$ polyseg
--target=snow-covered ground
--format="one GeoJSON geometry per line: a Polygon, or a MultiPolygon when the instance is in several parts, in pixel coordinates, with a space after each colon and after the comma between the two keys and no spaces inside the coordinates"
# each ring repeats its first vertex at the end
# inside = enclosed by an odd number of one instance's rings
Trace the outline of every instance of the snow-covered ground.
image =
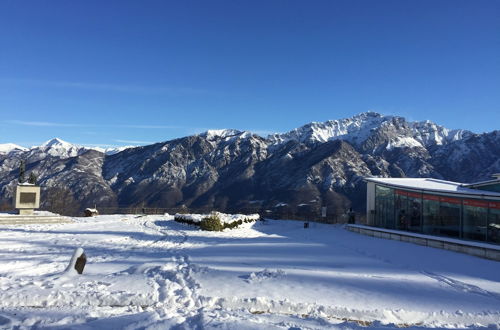
{"type": "Polygon", "coordinates": [[[131,216],[113,215],[90,218],[76,218],[73,224],[0,226],[0,328],[103,329],[324,329],[420,327],[455,328],[500,327],[500,263],[457,253],[395,241],[379,239],[348,232],[340,226],[313,224],[306,230],[300,221],[270,221],[245,224],[238,229],[221,232],[202,232],[198,228],[176,223],[171,216],[131,216]],[[64,272],[76,247],[82,247],[88,257],[83,275],[64,272]]]}

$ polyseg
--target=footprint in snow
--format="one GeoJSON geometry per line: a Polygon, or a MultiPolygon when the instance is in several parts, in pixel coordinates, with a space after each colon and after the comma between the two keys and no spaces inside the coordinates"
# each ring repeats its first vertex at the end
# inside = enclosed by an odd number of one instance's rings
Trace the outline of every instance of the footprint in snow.
{"type": "Polygon", "coordinates": [[[243,279],[248,283],[259,282],[266,280],[280,278],[284,277],[286,275],[285,271],[284,271],[280,269],[267,269],[267,268],[263,270],[258,272],[253,272],[248,275],[244,275],[238,276],[243,279]]]}

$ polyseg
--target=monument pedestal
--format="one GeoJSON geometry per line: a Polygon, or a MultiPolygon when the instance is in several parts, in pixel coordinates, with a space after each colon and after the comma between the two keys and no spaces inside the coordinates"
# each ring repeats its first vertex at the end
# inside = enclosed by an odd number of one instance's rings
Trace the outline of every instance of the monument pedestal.
{"type": "Polygon", "coordinates": [[[0,213],[0,225],[18,225],[41,224],[52,224],[67,223],[71,223],[74,221],[70,218],[56,214],[52,214],[49,212],[34,212],[34,215],[24,215],[8,213],[0,213]]]}
{"type": "Polygon", "coordinates": [[[17,210],[18,214],[8,213],[0,213],[0,225],[17,225],[40,224],[70,223],[73,222],[71,218],[45,211],[34,211],[34,209],[39,208],[40,200],[40,187],[33,184],[25,183],[20,183],[16,188],[14,196],[14,206],[17,210]]]}
{"type": "Polygon", "coordinates": [[[18,211],[19,215],[32,215],[35,208],[39,208],[40,202],[40,187],[32,184],[21,183],[16,187],[16,191],[14,197],[14,206],[18,211]]]}

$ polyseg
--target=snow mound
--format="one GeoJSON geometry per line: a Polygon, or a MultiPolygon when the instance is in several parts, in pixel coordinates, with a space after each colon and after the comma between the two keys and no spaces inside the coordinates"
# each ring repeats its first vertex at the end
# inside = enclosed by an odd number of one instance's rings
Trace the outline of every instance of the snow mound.
{"type": "Polygon", "coordinates": [[[254,272],[250,273],[246,280],[248,283],[259,282],[266,280],[273,279],[278,279],[285,276],[286,274],[284,270],[280,269],[267,269],[267,268],[263,270],[258,272],[254,272]]]}

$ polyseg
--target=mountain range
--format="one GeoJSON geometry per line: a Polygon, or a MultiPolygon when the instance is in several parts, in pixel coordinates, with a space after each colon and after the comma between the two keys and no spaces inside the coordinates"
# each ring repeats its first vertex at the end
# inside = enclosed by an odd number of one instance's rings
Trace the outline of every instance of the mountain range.
{"type": "Polygon", "coordinates": [[[222,211],[250,209],[260,211],[281,209],[291,213],[318,212],[319,206],[328,206],[330,212],[340,213],[351,207],[361,212],[365,205],[365,185],[362,179],[367,176],[396,177],[430,177],[460,182],[472,182],[489,179],[492,174],[500,172],[500,131],[478,134],[465,130],[451,130],[429,121],[411,122],[402,117],[382,115],[374,112],[365,112],[350,118],[308,124],[283,134],[274,134],[264,137],[244,131],[232,130],[211,130],[200,134],[145,146],[110,150],[77,146],[55,138],[40,146],[25,148],[10,144],[0,145],[0,195],[4,205],[10,201],[17,180],[20,161],[25,159],[27,172],[35,172],[46,197],[42,197],[42,207],[48,208],[56,201],[48,195],[59,195],[71,199],[65,213],[76,213],[89,206],[105,207],[126,206],[210,208],[222,211]]]}

